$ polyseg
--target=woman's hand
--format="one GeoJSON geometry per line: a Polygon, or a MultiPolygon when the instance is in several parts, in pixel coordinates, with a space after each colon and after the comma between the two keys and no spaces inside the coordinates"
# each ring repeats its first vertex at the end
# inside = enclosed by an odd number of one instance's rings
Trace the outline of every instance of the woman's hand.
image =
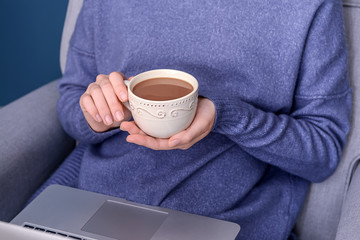
{"type": "Polygon", "coordinates": [[[150,136],[144,133],[133,121],[131,122],[123,121],[120,126],[121,129],[128,132],[130,134],[127,138],[127,141],[135,144],[142,145],[149,148],[156,150],[161,150],[182,149],[184,150],[189,148],[209,134],[209,133],[213,127],[215,119],[215,107],[214,103],[210,100],[206,98],[199,97],[198,105],[196,114],[194,119],[191,125],[186,129],[176,134],[168,139],[156,138],[150,136]]]}
{"type": "Polygon", "coordinates": [[[131,117],[131,112],[121,103],[128,100],[127,92],[127,88],[124,83],[125,77],[121,72],[113,72],[108,75],[101,74],[97,76],[96,81],[90,84],[85,92],[81,97],[79,103],[85,117],[90,127],[97,132],[104,132],[112,128],[119,127],[121,122],[124,120],[129,120],[131,117]]]}

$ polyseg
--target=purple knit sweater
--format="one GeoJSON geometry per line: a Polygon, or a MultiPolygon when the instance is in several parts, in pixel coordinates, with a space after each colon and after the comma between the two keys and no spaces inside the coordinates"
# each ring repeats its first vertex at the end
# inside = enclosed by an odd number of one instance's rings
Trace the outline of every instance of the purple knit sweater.
{"type": "Polygon", "coordinates": [[[80,146],[67,160],[50,182],[57,182],[142,203],[161,206],[236,222],[243,227],[237,239],[286,239],[290,234],[302,205],[310,182],[319,182],[330,176],[337,167],[349,128],[349,120],[351,105],[351,93],[347,72],[347,59],[341,0],[242,0],[220,0],[216,1],[174,0],[119,0],[95,1],[85,0],[69,48],[66,70],[59,86],[61,95],[58,106],[59,118],[65,130],[80,142],[80,146]],[[113,71],[121,71],[127,76],[133,76],[144,71],[159,68],[170,68],[189,72],[199,80],[199,94],[212,100],[216,107],[216,121],[213,129],[208,136],[187,150],[156,151],[125,142],[127,133],[117,129],[102,134],[93,132],[86,122],[79,105],[79,98],[98,74],[108,74],[113,71]]]}

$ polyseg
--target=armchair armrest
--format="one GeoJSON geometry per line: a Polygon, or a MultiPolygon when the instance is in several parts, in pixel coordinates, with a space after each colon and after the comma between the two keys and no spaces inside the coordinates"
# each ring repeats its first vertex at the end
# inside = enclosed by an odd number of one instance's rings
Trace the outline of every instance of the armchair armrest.
{"type": "MultiPolygon", "coordinates": [[[[347,191],[342,209],[342,212],[339,223],[336,236],[336,240],[341,240],[358,239],[360,234],[360,200],[359,202],[360,196],[360,167],[358,166],[354,172],[352,176],[350,184],[347,191]]],[[[360,156],[357,157],[360,159],[360,156]]]]}
{"type": "Polygon", "coordinates": [[[36,190],[49,176],[64,159],[74,147],[75,141],[68,136],[63,130],[57,118],[57,113],[56,108],[59,95],[57,89],[57,80],[50,83],[7,105],[0,109],[0,197],[0,220],[5,221],[10,221],[24,206],[27,201],[36,190]]]}

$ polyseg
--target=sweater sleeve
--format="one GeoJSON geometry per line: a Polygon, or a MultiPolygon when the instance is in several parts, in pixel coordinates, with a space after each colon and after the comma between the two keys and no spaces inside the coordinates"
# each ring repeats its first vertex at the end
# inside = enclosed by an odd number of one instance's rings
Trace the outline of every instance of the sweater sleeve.
{"type": "Polygon", "coordinates": [[[86,143],[91,143],[93,144],[101,142],[105,139],[119,132],[121,129],[116,129],[101,133],[97,133],[92,130],[88,124],[81,110],[79,102],[81,95],[86,91],[87,87],[90,83],[94,82],[98,74],[94,49],[94,33],[93,14],[94,8],[90,3],[90,1],[85,1],[78,17],[74,32],[70,41],[65,72],[62,78],[59,82],[59,88],[60,96],[57,109],[60,121],[65,131],[76,140],[86,143]]]}
{"type": "Polygon", "coordinates": [[[241,147],[245,151],[256,158],[267,163],[278,167],[290,173],[314,182],[322,181],[332,174],[338,164],[349,131],[351,107],[351,93],[347,71],[347,55],[341,1],[325,1],[317,10],[310,25],[304,46],[291,112],[287,114],[268,112],[240,100],[236,102],[232,99],[212,99],[216,107],[216,119],[213,131],[227,136],[241,147]]]}

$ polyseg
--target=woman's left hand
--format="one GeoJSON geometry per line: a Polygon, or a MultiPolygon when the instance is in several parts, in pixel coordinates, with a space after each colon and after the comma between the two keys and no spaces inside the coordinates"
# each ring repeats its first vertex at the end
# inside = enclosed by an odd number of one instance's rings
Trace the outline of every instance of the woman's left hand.
{"type": "Polygon", "coordinates": [[[209,134],[213,127],[215,119],[215,106],[213,102],[207,98],[199,97],[196,115],[191,125],[186,129],[174,135],[168,139],[159,138],[155,138],[150,136],[145,133],[136,125],[134,121],[129,122],[127,121],[123,121],[120,126],[120,130],[126,131],[130,134],[127,138],[127,141],[136,144],[140,145],[156,150],[164,150],[181,149],[185,150],[189,148],[209,134]]]}

